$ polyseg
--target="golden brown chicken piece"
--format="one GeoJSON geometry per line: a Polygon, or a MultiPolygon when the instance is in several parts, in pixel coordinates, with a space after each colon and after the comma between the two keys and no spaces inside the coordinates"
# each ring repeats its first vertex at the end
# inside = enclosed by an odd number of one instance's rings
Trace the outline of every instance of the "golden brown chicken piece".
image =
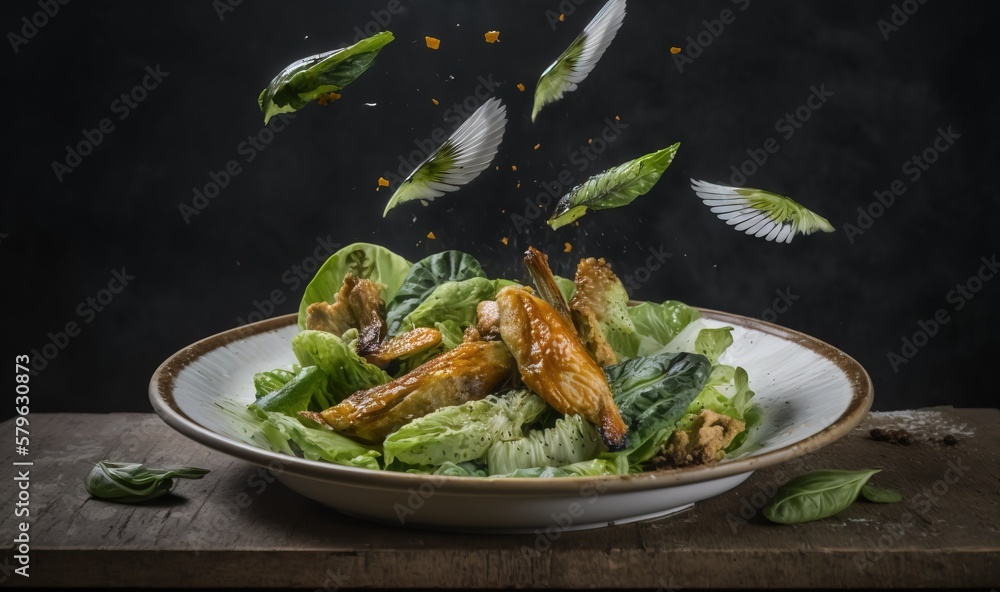
{"type": "MultiPolygon", "coordinates": [[[[624,292],[624,287],[604,259],[584,258],[579,262],[575,278],[576,290],[570,305],[572,312],[572,318],[582,342],[599,366],[605,367],[618,363],[618,357],[608,342],[598,322],[598,314],[606,314],[609,307],[605,303],[605,297],[614,290],[619,289],[624,292]]],[[[631,324],[626,318],[623,322],[631,324]]]]}
{"type": "Polygon", "coordinates": [[[548,256],[533,247],[529,247],[525,254],[524,263],[528,269],[540,297],[554,308],[572,327],[573,323],[569,306],[558,287],[551,269],[548,264],[548,256]]]}
{"type": "Polygon", "coordinates": [[[501,337],[515,357],[522,382],[561,413],[580,415],[597,426],[603,440],[610,450],[619,450],[627,446],[627,428],[613,399],[605,374],[583,347],[572,327],[554,308],[541,299],[522,290],[507,287],[501,290],[497,296],[500,318],[501,337]]]}
{"type": "Polygon", "coordinates": [[[726,449],[738,435],[745,430],[745,423],[737,419],[707,409],[703,409],[687,430],[673,432],[669,440],[663,455],[653,459],[653,464],[658,468],[677,468],[717,462],[723,458],[726,449]]]}
{"type": "Polygon", "coordinates": [[[353,285],[345,281],[340,290],[335,302],[331,304],[324,301],[313,303],[307,309],[306,329],[324,331],[340,336],[348,330],[357,326],[357,321],[348,304],[348,297],[353,285]]]}
{"type": "Polygon", "coordinates": [[[477,320],[476,329],[480,339],[499,338],[499,310],[495,301],[487,300],[480,302],[477,306],[477,320]]]}
{"type": "Polygon", "coordinates": [[[425,351],[434,347],[441,343],[442,336],[439,330],[432,328],[417,328],[384,340],[373,352],[364,356],[368,362],[382,368],[388,365],[393,360],[425,351]]]}
{"type": "Polygon", "coordinates": [[[388,383],[355,393],[340,403],[322,412],[324,421],[339,432],[367,442],[380,442],[389,434],[408,422],[443,407],[457,405],[487,396],[512,377],[516,366],[508,349],[501,341],[462,343],[454,349],[430,360],[407,374],[388,383]]]}
{"type": "Polygon", "coordinates": [[[341,337],[348,329],[355,328],[359,329],[358,354],[364,356],[372,355],[384,338],[387,330],[383,312],[384,304],[380,295],[382,286],[370,280],[358,278],[348,273],[334,303],[318,302],[307,307],[306,329],[327,331],[341,337]]]}

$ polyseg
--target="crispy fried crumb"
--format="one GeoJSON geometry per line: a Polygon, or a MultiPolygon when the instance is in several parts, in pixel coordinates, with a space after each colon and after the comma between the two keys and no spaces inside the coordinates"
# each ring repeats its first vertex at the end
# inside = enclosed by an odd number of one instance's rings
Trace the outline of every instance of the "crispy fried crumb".
{"type": "Polygon", "coordinates": [[[656,468],[677,468],[714,463],[722,459],[726,449],[737,435],[746,429],[745,423],[737,419],[707,409],[703,409],[687,430],[674,432],[668,442],[663,455],[654,458],[652,462],[656,468]]]}
{"type": "Polygon", "coordinates": [[[890,443],[905,446],[910,446],[916,442],[910,433],[903,429],[891,429],[873,428],[869,433],[871,438],[877,441],[890,443]]]}

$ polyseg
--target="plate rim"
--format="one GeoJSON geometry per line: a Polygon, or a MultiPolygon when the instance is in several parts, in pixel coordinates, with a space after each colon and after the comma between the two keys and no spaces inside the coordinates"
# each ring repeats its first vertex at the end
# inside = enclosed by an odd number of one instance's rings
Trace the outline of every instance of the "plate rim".
{"type": "Polygon", "coordinates": [[[697,483],[748,472],[786,462],[819,449],[843,437],[861,422],[871,407],[875,395],[870,375],[859,362],[834,346],[798,331],[758,319],[700,307],[703,317],[782,338],[805,347],[833,363],[848,379],[853,394],[846,410],[830,424],[811,436],[766,453],[716,464],[676,469],[664,469],[624,475],[588,476],[557,479],[518,478],[490,479],[479,477],[438,476],[366,469],[310,460],[270,451],[237,441],[204,427],[180,409],[173,398],[174,380],[181,370],[213,350],[255,335],[277,331],[297,323],[297,313],[292,313],[248,324],[208,336],[174,353],[155,369],[149,384],[149,397],[155,411],[164,422],[183,435],[208,447],[277,472],[326,481],[346,482],[357,487],[396,490],[417,487],[429,481],[440,487],[446,484],[448,493],[470,495],[561,495],[596,489],[602,494],[634,492],[697,483]]]}

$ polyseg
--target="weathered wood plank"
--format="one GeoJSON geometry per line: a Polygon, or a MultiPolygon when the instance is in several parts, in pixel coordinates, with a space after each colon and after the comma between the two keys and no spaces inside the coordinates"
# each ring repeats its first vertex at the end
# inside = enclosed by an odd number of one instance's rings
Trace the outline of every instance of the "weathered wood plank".
{"type": "MultiPolygon", "coordinates": [[[[337,514],[284,488],[263,470],[187,440],[150,414],[38,415],[32,416],[31,579],[0,572],[4,586],[150,586],[165,587],[266,586],[325,588],[404,587],[486,588],[528,587],[584,588],[793,587],[992,587],[1000,582],[1000,410],[951,410],[924,414],[875,414],[845,439],[799,460],[758,472],[742,486],[679,515],[655,521],[584,532],[556,532],[553,541],[543,535],[470,535],[430,532],[376,525],[337,514]],[[874,466],[885,468],[874,480],[904,493],[904,503],[885,505],[859,502],[836,518],[795,526],[772,526],[758,512],[778,483],[812,468],[860,468],[874,466]],[[176,497],[141,506],[123,506],[89,499],[81,483],[91,463],[104,458],[145,461],[153,465],[188,464],[213,469],[206,479],[179,483],[176,497]],[[873,441],[866,432],[874,425],[908,427],[922,442],[908,447],[873,441]],[[955,432],[962,441],[954,447],[926,440],[955,432]]],[[[13,517],[12,500],[0,515],[0,567],[14,568],[12,541],[20,518],[13,517]]],[[[0,499],[14,500],[16,482],[0,480],[0,499]]],[[[10,449],[0,452],[7,467],[18,458],[10,449]]],[[[0,433],[13,434],[10,421],[0,426],[0,433]]]]}

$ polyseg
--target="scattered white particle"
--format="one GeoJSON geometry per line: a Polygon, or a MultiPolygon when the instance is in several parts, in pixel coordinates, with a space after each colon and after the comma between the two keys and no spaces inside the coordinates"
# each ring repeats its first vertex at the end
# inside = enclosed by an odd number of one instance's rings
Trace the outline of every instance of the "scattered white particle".
{"type": "Polygon", "coordinates": [[[377,103],[373,102],[369,103],[364,103],[364,106],[371,107],[373,107],[377,105],[377,103]]]}
{"type": "Polygon", "coordinates": [[[412,222],[414,222],[414,224],[417,220],[417,216],[414,214],[412,218],[412,222]]]}
{"type": "Polygon", "coordinates": [[[420,200],[421,204],[425,207],[429,206],[429,202],[426,200],[420,200]]]}
{"type": "Polygon", "coordinates": [[[968,437],[975,435],[975,430],[966,423],[956,424],[953,419],[937,410],[899,410],[901,411],[878,412],[872,412],[869,417],[874,427],[902,428],[918,439],[937,439],[949,434],[968,437]]]}
{"type": "Polygon", "coordinates": [[[309,37],[307,34],[304,38],[304,39],[308,39],[309,37]]]}

